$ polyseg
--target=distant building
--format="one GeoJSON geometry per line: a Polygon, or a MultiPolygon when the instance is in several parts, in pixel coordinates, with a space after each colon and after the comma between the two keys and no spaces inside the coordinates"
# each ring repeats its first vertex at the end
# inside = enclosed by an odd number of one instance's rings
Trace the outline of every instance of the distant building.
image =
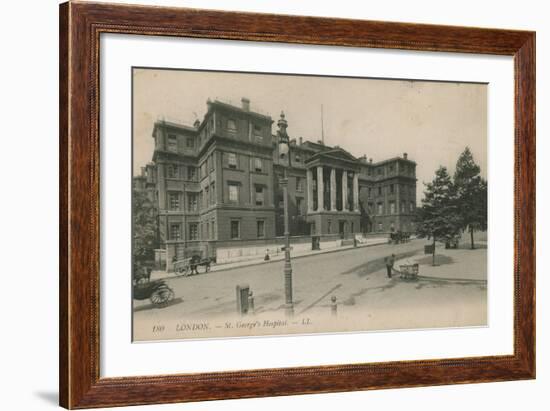
{"type": "MultiPolygon", "coordinates": [[[[166,250],[166,260],[197,254],[214,257],[219,247],[262,247],[276,237],[283,235],[283,194],[278,182],[285,171],[278,152],[278,138],[281,133],[286,133],[287,122],[282,113],[277,125],[277,132],[272,134],[273,120],[270,116],[251,111],[249,99],[243,98],[241,107],[217,101],[207,101],[207,111],[202,121],[197,120],[193,127],[157,120],[152,133],[155,143],[152,162],[142,169],[142,174],[134,178],[134,189],[145,190],[159,209],[159,242],[166,250]]],[[[292,236],[333,236],[337,238],[348,238],[354,233],[409,231],[414,229],[412,219],[416,202],[416,163],[407,158],[407,154],[375,163],[365,156],[357,158],[339,146],[330,147],[318,142],[303,141],[301,137],[291,140],[291,166],[288,170],[289,212],[290,232],[292,236]]]]}

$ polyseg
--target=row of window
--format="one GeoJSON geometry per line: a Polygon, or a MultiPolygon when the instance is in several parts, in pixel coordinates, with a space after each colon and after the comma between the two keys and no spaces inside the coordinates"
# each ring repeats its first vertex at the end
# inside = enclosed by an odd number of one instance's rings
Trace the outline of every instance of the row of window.
{"type": "MultiPolygon", "coordinates": [[[[216,189],[215,182],[213,182],[198,193],[190,192],[186,192],[187,202],[187,212],[194,212],[198,211],[198,207],[204,208],[214,204],[216,204],[216,189]]],[[[168,209],[174,211],[181,211],[180,204],[181,192],[173,191],[168,191],[168,209]]]]}
{"type": "MultiPolygon", "coordinates": [[[[228,133],[233,135],[237,134],[238,130],[238,123],[236,119],[232,118],[228,118],[226,121],[226,126],[225,128],[228,133]]],[[[256,142],[261,143],[263,140],[262,132],[263,130],[262,126],[257,124],[253,124],[252,127],[252,136],[256,142]]]]}
{"type": "MultiPolygon", "coordinates": [[[[202,129],[200,134],[198,136],[198,141],[199,145],[202,145],[212,132],[214,128],[214,121],[212,116],[202,129]]],[[[225,129],[228,134],[232,135],[236,135],[239,130],[239,125],[237,120],[233,118],[229,118],[225,120],[225,129]]],[[[166,142],[166,149],[171,152],[178,152],[178,135],[174,134],[168,134],[166,142]]],[[[263,127],[257,124],[253,124],[251,130],[251,136],[255,142],[260,143],[263,141],[263,127]]],[[[196,138],[191,136],[185,136],[185,148],[192,150],[196,148],[196,138]]],[[[218,126],[221,126],[221,121],[218,119],[218,126]]]]}
{"type": "MultiPolygon", "coordinates": [[[[241,220],[230,220],[230,239],[241,239],[241,220]]],[[[265,220],[260,219],[256,221],[256,238],[265,238],[265,220]]]]}
{"type": "MultiPolygon", "coordinates": [[[[384,187],[380,186],[375,188],[371,187],[368,188],[368,197],[370,198],[374,196],[374,190],[376,190],[376,195],[380,196],[383,195],[384,187]]],[[[399,191],[403,194],[405,194],[414,195],[415,191],[415,187],[413,186],[402,186],[401,190],[399,191]]],[[[396,190],[396,186],[395,184],[391,184],[387,186],[387,193],[390,194],[394,194],[396,190]]]]}
{"type": "MultiPolygon", "coordinates": [[[[191,212],[198,211],[198,207],[205,208],[215,204],[217,199],[215,182],[213,182],[208,186],[206,187],[198,193],[188,192],[186,193],[187,201],[187,211],[191,212]]],[[[241,184],[237,182],[228,182],[228,203],[239,204],[241,199],[241,184]]],[[[182,193],[175,191],[168,191],[168,210],[179,211],[181,210],[180,206],[182,193]]],[[[262,206],[266,204],[265,193],[265,186],[258,184],[254,186],[254,202],[256,206],[262,206]]]]}
{"type": "MultiPolygon", "coordinates": [[[[212,116],[207,123],[206,123],[198,137],[199,139],[199,144],[203,143],[213,130],[214,124],[212,116]]],[[[166,144],[166,149],[171,152],[178,152],[178,136],[175,134],[168,134],[166,144]]],[[[225,129],[230,134],[236,134],[238,131],[238,122],[232,118],[226,119],[225,129]]],[[[256,141],[261,143],[263,139],[262,132],[263,131],[262,126],[255,124],[252,127],[252,135],[256,141]]],[[[195,138],[191,136],[187,136],[185,139],[185,148],[193,150],[196,143],[195,138]]]]}
{"type": "MultiPolygon", "coordinates": [[[[216,203],[216,186],[214,181],[198,193],[187,192],[187,211],[197,211],[199,204],[201,208],[206,208],[216,203]]],[[[228,184],[228,203],[239,204],[241,201],[241,183],[229,181],[228,184]]],[[[266,202],[265,193],[266,186],[257,183],[254,187],[254,202],[256,206],[264,206],[266,202]]],[[[168,193],[168,209],[176,211],[180,209],[180,201],[181,193],[172,191],[168,193]]],[[[368,207],[369,213],[384,214],[383,209],[383,202],[377,202],[375,211],[373,202],[369,202],[368,207]]],[[[407,202],[402,200],[400,211],[403,213],[408,211],[412,213],[415,207],[414,201],[411,201],[407,211],[407,202]]],[[[296,197],[296,207],[300,216],[303,212],[303,198],[296,197]]],[[[396,201],[390,201],[389,206],[390,214],[396,214],[396,201]]],[[[278,205],[282,208],[282,203],[278,205]]]]}
{"type": "MultiPolygon", "coordinates": [[[[200,239],[216,239],[216,235],[215,220],[200,223],[196,222],[188,223],[188,241],[195,241],[199,240],[199,226],[200,228],[200,239]]],[[[241,220],[230,220],[230,239],[241,239],[241,220]]],[[[181,233],[182,223],[171,223],[170,226],[169,239],[177,241],[182,239],[182,231],[181,233]]],[[[256,222],[256,234],[257,238],[265,238],[265,220],[259,219],[256,222]]]]}
{"type": "MultiPolygon", "coordinates": [[[[182,166],[175,164],[166,164],[166,178],[178,178],[186,179],[190,181],[197,181],[197,168],[193,166],[182,166]]],[[[215,170],[215,158],[213,152],[200,166],[198,169],[199,173],[198,174],[199,179],[206,177],[211,172],[215,170]]],[[[231,169],[239,169],[238,157],[236,153],[226,153],[227,161],[227,167],[231,169]]],[[[263,160],[260,158],[253,158],[251,168],[256,172],[264,172],[264,167],[263,160]]]]}
{"type": "MultiPolygon", "coordinates": [[[[197,181],[197,168],[193,166],[182,166],[175,164],[166,164],[166,178],[178,178],[186,179],[190,181],[197,181]]],[[[215,171],[215,161],[214,152],[199,166],[199,180],[207,176],[209,172],[215,171]]],[[[236,153],[226,153],[227,159],[227,167],[231,169],[238,169],[238,158],[236,153]]],[[[264,172],[264,167],[263,160],[260,158],[253,158],[252,167],[255,172],[264,172]]]]}
{"type": "Polygon", "coordinates": [[[166,173],[166,177],[169,178],[186,179],[190,181],[197,181],[197,168],[193,166],[181,166],[174,164],[167,164],[165,167],[166,173]]]}
{"type": "MultiPolygon", "coordinates": [[[[239,204],[241,195],[241,184],[237,182],[228,182],[228,199],[229,203],[239,204]]],[[[254,201],[256,206],[261,206],[265,205],[265,186],[256,184],[254,187],[254,201]]]]}
{"type": "MultiPolygon", "coordinates": [[[[178,152],[178,139],[177,135],[171,134],[169,134],[167,140],[167,150],[171,152],[178,152]]],[[[193,137],[189,137],[189,136],[185,138],[185,146],[187,149],[191,149],[191,150],[195,148],[195,138],[193,137]]]]}
{"type": "MultiPolygon", "coordinates": [[[[384,175],[384,167],[380,166],[375,168],[371,167],[366,167],[366,174],[369,176],[375,175],[380,176],[384,175]]],[[[414,165],[404,164],[399,164],[399,174],[403,175],[412,174],[414,173],[414,165]]],[[[391,164],[387,166],[387,174],[393,174],[396,170],[395,165],[391,164]]]]}
{"type": "MultiPolygon", "coordinates": [[[[187,224],[188,228],[188,241],[195,241],[199,240],[199,226],[200,228],[200,238],[205,239],[216,239],[215,228],[215,219],[210,221],[200,223],[196,222],[192,222],[187,224]]],[[[169,239],[177,241],[182,239],[182,231],[181,233],[182,223],[171,223],[170,226],[169,239]]]]}
{"type": "MultiPolygon", "coordinates": [[[[384,203],[380,202],[376,203],[376,210],[374,207],[374,203],[370,202],[368,204],[368,211],[370,215],[384,215],[384,203]]],[[[407,202],[402,200],[401,205],[401,210],[400,208],[401,213],[409,212],[413,213],[415,209],[415,204],[412,200],[408,205],[408,211],[407,208],[407,202]]],[[[389,201],[389,214],[396,214],[397,210],[396,209],[396,205],[395,201],[389,201]]]]}
{"type": "MultiPolygon", "coordinates": [[[[167,141],[167,150],[173,152],[178,152],[178,140],[177,135],[169,134],[167,141]]],[[[226,122],[226,131],[231,134],[236,134],[238,130],[238,124],[235,119],[229,118],[226,122]]],[[[257,142],[262,142],[262,127],[254,124],[252,128],[253,132],[252,134],[257,142]]],[[[399,168],[400,174],[414,174],[414,165],[406,164],[400,164],[399,168]]],[[[375,169],[367,166],[367,175],[372,176],[374,170],[376,170],[376,175],[381,176],[384,174],[384,167],[378,167],[375,169]]],[[[189,149],[195,149],[195,137],[185,137],[185,147],[189,149]]],[[[200,137],[201,143],[209,131],[209,126],[213,128],[213,121],[211,118],[209,124],[206,124],[200,137]]],[[[236,154],[232,153],[229,153],[230,159],[230,167],[237,168],[236,154]]],[[[391,164],[387,166],[388,174],[393,174],[395,170],[395,165],[391,164]]],[[[295,153],[293,161],[298,162],[301,162],[301,158],[299,154],[295,153]]],[[[213,165],[210,165],[208,169],[213,170],[213,165]]],[[[261,171],[261,165],[260,168],[255,171],[261,171]]]]}
{"type": "MultiPolygon", "coordinates": [[[[227,167],[231,169],[239,169],[239,156],[235,153],[229,152],[225,154],[227,158],[227,167]]],[[[263,172],[264,168],[263,159],[257,157],[253,157],[251,165],[251,171],[259,172],[263,172]]]]}

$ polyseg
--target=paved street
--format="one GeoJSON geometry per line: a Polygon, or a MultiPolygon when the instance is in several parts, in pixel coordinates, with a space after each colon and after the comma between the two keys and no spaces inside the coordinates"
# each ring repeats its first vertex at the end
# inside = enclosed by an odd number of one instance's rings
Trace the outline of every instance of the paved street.
{"type": "Polygon", "coordinates": [[[235,330],[233,326],[221,329],[227,320],[242,321],[236,314],[235,288],[237,284],[248,284],[254,294],[255,314],[244,317],[248,321],[255,320],[262,325],[264,321],[282,321],[286,318],[282,309],[284,302],[283,261],[167,280],[176,293],[176,300],[169,307],[155,308],[146,301],[135,302],[134,311],[135,339],[154,339],[270,334],[297,332],[301,333],[406,328],[419,328],[482,325],[486,324],[486,249],[468,250],[446,250],[438,247],[438,267],[431,267],[431,256],[423,256],[424,240],[414,240],[408,243],[397,245],[380,245],[292,259],[295,312],[294,320],[279,327],[260,327],[235,330]],[[397,256],[396,268],[404,261],[419,260],[421,280],[414,282],[401,281],[396,275],[391,279],[387,278],[383,258],[393,253],[397,256]],[[191,324],[199,324],[206,329],[204,335],[182,333],[177,324],[187,327],[191,324]],[[166,324],[166,329],[160,334],[151,334],[154,324],[166,324]],[[337,297],[337,316],[331,316],[331,296],[337,297]]]}

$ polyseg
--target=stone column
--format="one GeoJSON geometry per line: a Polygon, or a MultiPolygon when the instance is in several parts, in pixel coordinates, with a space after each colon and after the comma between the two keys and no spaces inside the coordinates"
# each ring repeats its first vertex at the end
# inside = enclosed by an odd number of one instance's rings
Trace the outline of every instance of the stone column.
{"type": "Polygon", "coordinates": [[[330,210],[332,211],[336,211],[336,170],[335,168],[331,168],[330,177],[330,210]]]}
{"type": "Polygon", "coordinates": [[[353,182],[353,209],[355,212],[359,212],[359,192],[358,177],[358,173],[356,172],[354,173],[353,182]]]}
{"type": "Polygon", "coordinates": [[[324,194],[323,173],[323,167],[318,165],[317,170],[317,187],[318,205],[317,210],[320,211],[324,210],[324,194]]]}
{"type": "Polygon", "coordinates": [[[313,212],[313,173],[311,168],[310,168],[306,170],[307,180],[307,210],[308,214],[312,212],[313,212]]]}
{"type": "Polygon", "coordinates": [[[343,169],[342,176],[342,211],[349,211],[349,208],[347,208],[347,199],[348,193],[347,180],[347,171],[343,169]]]}

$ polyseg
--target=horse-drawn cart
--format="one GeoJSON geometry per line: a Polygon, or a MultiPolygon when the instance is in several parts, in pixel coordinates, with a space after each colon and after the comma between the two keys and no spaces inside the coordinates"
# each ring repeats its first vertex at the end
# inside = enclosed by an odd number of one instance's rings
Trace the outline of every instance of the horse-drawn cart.
{"type": "Polygon", "coordinates": [[[180,260],[174,262],[174,272],[179,276],[189,276],[195,274],[199,274],[199,267],[203,267],[205,273],[210,271],[211,261],[209,258],[202,258],[199,256],[192,256],[194,257],[187,258],[180,260]]]}
{"type": "Polygon", "coordinates": [[[391,244],[397,244],[409,242],[411,239],[411,235],[409,232],[399,231],[401,230],[394,232],[390,233],[390,235],[388,239],[388,243],[391,244]]]}

